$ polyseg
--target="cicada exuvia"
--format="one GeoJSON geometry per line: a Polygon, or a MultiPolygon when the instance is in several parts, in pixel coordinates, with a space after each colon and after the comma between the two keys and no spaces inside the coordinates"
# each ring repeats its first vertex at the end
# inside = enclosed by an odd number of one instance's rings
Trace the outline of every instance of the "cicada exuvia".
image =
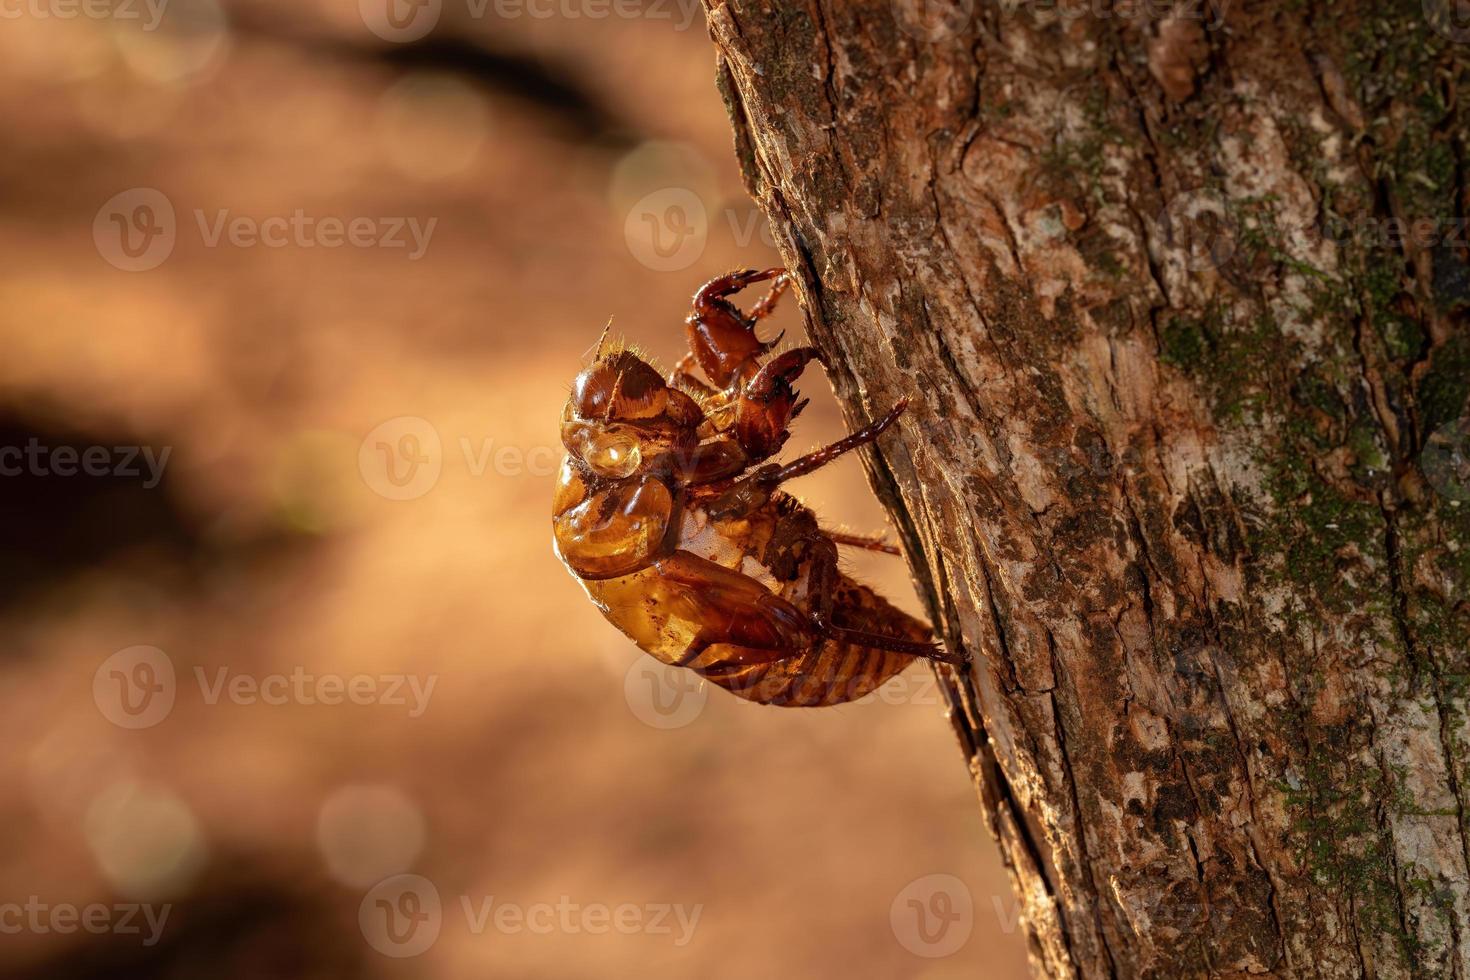
{"type": "Polygon", "coordinates": [[[795,347],[765,361],[775,342],[760,342],[754,328],[772,309],[788,283],[782,269],[737,272],[714,279],[697,291],[687,325],[690,351],[666,378],[629,349],[608,350],[605,331],[593,363],[576,377],[563,413],[560,432],[567,451],[553,502],[554,549],[608,620],[648,653],[666,664],[688,668],[744,698],[768,704],[817,707],[860,699],[919,658],[956,662],[930,640],[931,630],[846,574],[838,565],[839,544],[893,551],[881,541],[824,530],[807,507],[779,487],[878,437],[897,420],[906,403],[844,439],[783,465],[768,462],[787,441],[790,423],[804,407],[792,384],[818,353],[812,346],[795,347]],[[731,294],[766,279],[774,284],[747,316],[730,301],[731,294]]]}

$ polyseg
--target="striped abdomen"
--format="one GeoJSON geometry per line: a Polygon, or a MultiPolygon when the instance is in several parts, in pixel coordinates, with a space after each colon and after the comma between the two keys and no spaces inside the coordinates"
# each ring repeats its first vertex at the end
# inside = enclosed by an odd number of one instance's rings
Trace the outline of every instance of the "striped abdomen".
{"type": "MultiPolygon", "coordinates": [[[[915,659],[912,655],[828,640],[808,652],[770,663],[704,669],[694,668],[705,677],[748,700],[780,706],[811,707],[839,704],[862,698],[905,669],[915,659]]],[[[871,589],[838,572],[834,591],[833,619],[836,625],[924,642],[930,638],[929,628],[896,608],[871,589]]]]}

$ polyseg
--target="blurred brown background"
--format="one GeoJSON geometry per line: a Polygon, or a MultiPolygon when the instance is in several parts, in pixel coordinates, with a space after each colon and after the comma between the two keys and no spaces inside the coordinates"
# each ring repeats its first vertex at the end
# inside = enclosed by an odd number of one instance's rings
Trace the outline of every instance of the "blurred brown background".
{"type": "MultiPolygon", "coordinates": [[[[1011,899],[926,667],[912,670],[872,703],[810,712],[763,708],[665,676],[604,621],[549,551],[549,512],[561,401],[606,318],[667,365],[677,356],[691,291],[714,273],[778,261],[739,183],[700,11],[688,0],[468,0],[281,2],[10,0],[0,8],[0,254],[0,432],[3,840],[0,844],[0,972],[9,977],[702,976],[1023,977],[1025,963],[1011,899]]],[[[868,531],[886,526],[854,459],[807,479],[798,489],[829,521],[868,531]]],[[[824,380],[814,368],[804,383],[814,400],[790,444],[803,451],[843,432],[824,380]]],[[[917,611],[902,561],[863,555],[851,563],[904,607],[917,611]]],[[[790,307],[770,327],[800,331],[790,307]]]]}

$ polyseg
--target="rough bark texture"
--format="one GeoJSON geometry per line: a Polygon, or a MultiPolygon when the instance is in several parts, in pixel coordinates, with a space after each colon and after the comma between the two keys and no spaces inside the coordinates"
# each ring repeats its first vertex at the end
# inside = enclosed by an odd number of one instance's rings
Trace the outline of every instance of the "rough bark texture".
{"type": "Polygon", "coordinates": [[[1470,373],[1470,273],[1463,244],[1466,50],[1438,1],[1237,2],[1201,8],[1060,3],[978,3],[973,17],[923,19],[914,3],[842,0],[793,5],[705,0],[738,150],[751,192],[769,213],[808,321],[853,424],[908,396],[914,405],[869,465],[875,487],[891,507],[942,636],[975,657],[971,672],[947,675],[956,728],[1023,905],[1037,972],[1055,977],[1470,977],[1470,828],[1466,824],[1470,505],[1429,434],[1461,438],[1470,373]],[[1396,240],[1366,222],[1432,220],[1437,233],[1396,240]]]}

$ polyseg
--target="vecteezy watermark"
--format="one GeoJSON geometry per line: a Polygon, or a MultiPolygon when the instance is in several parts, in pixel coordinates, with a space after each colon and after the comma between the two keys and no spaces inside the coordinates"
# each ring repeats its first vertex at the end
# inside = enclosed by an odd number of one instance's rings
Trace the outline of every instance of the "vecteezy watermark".
{"type": "Polygon", "coordinates": [[[117,193],[100,207],[93,221],[94,244],[105,261],[119,269],[132,272],[152,270],[167,259],[172,252],[177,238],[176,216],[172,204],[166,196],[153,188],[134,188],[117,193]]]}
{"type": "Polygon", "coordinates": [[[707,210],[701,198],[688,188],[668,187],[649,193],[635,203],[626,216],[624,226],[625,240],[630,252],[641,264],[655,271],[679,271],[689,267],[701,257],[708,241],[709,225],[707,210]]]}
{"type": "Polygon", "coordinates": [[[1465,218],[1424,217],[1412,219],[1393,217],[1364,216],[1351,219],[1333,217],[1312,228],[1322,237],[1341,245],[1351,243],[1364,248],[1401,249],[1407,245],[1425,249],[1441,246],[1463,249],[1470,246],[1470,229],[1465,218]]]}
{"type": "MultiPolygon", "coordinates": [[[[675,947],[684,947],[691,941],[703,911],[703,905],[678,903],[582,903],[562,894],[555,902],[514,903],[492,895],[476,896],[458,895],[457,908],[470,935],[480,936],[491,930],[505,935],[605,934],[668,936],[675,947]]],[[[404,958],[420,955],[434,944],[446,926],[446,910],[438,889],[431,880],[416,874],[403,874],[384,879],[367,892],[359,906],[359,926],[370,947],[387,957],[404,958]]]]}
{"type": "Polygon", "coordinates": [[[156,449],[150,446],[105,446],[95,445],[80,447],[73,445],[47,446],[35,437],[30,437],[24,446],[0,446],[0,477],[36,476],[68,478],[78,476],[128,478],[144,477],[142,487],[153,490],[161,481],[173,447],[166,446],[156,449]]]}
{"type": "Polygon", "coordinates": [[[141,645],[119,650],[103,661],[93,676],[93,700],[105,718],[120,727],[130,729],[145,729],[160,723],[172,712],[177,692],[176,678],[172,661],[160,648],[141,645]]]}
{"type": "Polygon", "coordinates": [[[205,704],[216,705],[223,699],[238,705],[323,705],[334,706],[348,703],[363,706],[405,707],[409,718],[418,719],[425,712],[438,680],[438,675],[386,674],[379,675],[357,674],[347,677],[337,674],[313,674],[296,665],[288,674],[276,673],[260,676],[231,672],[228,667],[218,667],[209,676],[203,667],[194,667],[194,674],[205,704]]]}
{"type": "Polygon", "coordinates": [[[378,37],[391,42],[408,43],[419,40],[428,34],[438,22],[442,12],[442,0],[359,0],[359,14],[365,26],[378,37]]]}
{"type": "Polygon", "coordinates": [[[924,876],[909,883],[895,897],[890,908],[890,924],[897,940],[908,951],[923,958],[938,958],[951,955],[963,947],[970,937],[974,923],[974,908],[971,892],[964,882],[954,875],[939,873],[924,876]]]}
{"type": "Polygon", "coordinates": [[[1063,20],[1074,20],[1086,17],[1101,20],[1111,19],[1142,23],[1153,23],[1167,19],[1200,21],[1212,29],[1222,26],[1230,0],[1002,0],[1001,9],[1009,15],[1024,7],[1031,14],[1044,13],[1063,20]]]}
{"type": "Polygon", "coordinates": [[[869,693],[856,700],[854,704],[863,704],[875,701],[892,706],[907,704],[930,706],[943,706],[947,703],[939,688],[937,679],[932,669],[907,670],[893,677],[869,693]]]}
{"type": "Polygon", "coordinates": [[[99,21],[106,20],[125,22],[143,20],[142,31],[155,31],[160,24],[170,0],[0,0],[0,20],[37,19],[73,20],[80,18],[99,21]]]}
{"type": "Polygon", "coordinates": [[[648,656],[638,655],[624,677],[624,696],[629,708],[638,720],[655,729],[671,730],[688,726],[702,714],[708,697],[707,685],[698,675],[688,669],[664,664],[648,656]]]}
{"type": "Polygon", "coordinates": [[[359,928],[369,945],[384,956],[404,958],[420,955],[436,942],[443,926],[443,906],[437,887],[425,877],[412,874],[401,874],[384,879],[367,892],[359,906],[359,928]]]}
{"type": "MultiPolygon", "coordinates": [[[[346,247],[365,249],[405,250],[409,262],[424,257],[439,218],[313,215],[298,207],[287,214],[261,216],[233,214],[229,208],[192,209],[193,223],[204,247],[332,249],[346,247]]],[[[123,271],[138,272],[158,268],[173,252],[181,230],[172,201],[155,188],[134,188],[117,193],[100,207],[93,220],[93,239],[98,252],[106,262],[123,271]]]]}
{"type": "Polygon", "coordinates": [[[25,902],[0,902],[0,935],[15,935],[23,933],[69,935],[80,931],[95,935],[139,936],[144,947],[152,947],[158,943],[172,908],[168,903],[158,906],[145,903],[90,903],[78,906],[72,903],[47,903],[38,896],[30,895],[25,902]]]}
{"type": "Polygon", "coordinates": [[[1411,249],[1470,248],[1470,220],[1456,217],[1422,217],[1410,219],[1367,215],[1311,217],[1305,220],[1264,208],[1260,201],[1237,202],[1207,189],[1183,193],[1174,198],[1153,218],[1163,243],[1176,255],[1182,255],[1185,268],[1193,273],[1207,268],[1223,269],[1233,261],[1247,264],[1264,249],[1272,259],[1295,254],[1323,243],[1364,252],[1385,251],[1401,253],[1411,249]]]}
{"type": "Polygon", "coordinates": [[[1470,501],[1470,418],[1462,418],[1442,425],[1429,436],[1420,457],[1420,465],[1426,479],[1440,496],[1452,501],[1470,501]]]}
{"type": "MultiPolygon", "coordinates": [[[[422,497],[435,487],[443,471],[445,460],[444,444],[436,427],[425,419],[415,416],[399,416],[379,424],[366,435],[359,446],[358,462],[360,475],[371,490],[386,499],[403,501],[422,497]]],[[[494,437],[459,436],[457,445],[468,473],[477,479],[490,471],[498,476],[514,478],[524,476],[542,478],[554,476],[558,471],[562,448],[545,445],[529,447],[497,443],[494,437]]]]}
{"type": "MultiPolygon", "coordinates": [[[[1180,900],[1174,892],[1159,893],[1152,890],[1141,892],[1107,892],[1100,900],[1113,912],[1121,911],[1131,921],[1148,920],[1155,928],[1165,928],[1183,933],[1193,932],[1206,923],[1221,927],[1233,924],[1238,928],[1267,919],[1270,914],[1254,902],[1241,902],[1222,897],[1208,902],[1180,900]]],[[[1013,935],[1025,920],[1025,907],[1014,893],[991,894],[990,901],[1000,932],[1013,935]]],[[[1097,902],[1080,895],[1056,900],[1067,919],[1081,921],[1097,914],[1097,902]]]]}
{"type": "Polygon", "coordinates": [[[426,420],[415,416],[399,416],[379,424],[364,437],[359,449],[359,472],[368,487],[381,496],[391,500],[406,500],[417,499],[430,491],[437,483],[443,468],[442,441],[436,428],[426,420]]]}
{"type": "Polygon", "coordinates": [[[674,29],[683,32],[701,20],[700,0],[359,0],[359,13],[365,26],[377,37],[394,43],[408,43],[422,39],[438,25],[447,3],[458,18],[513,20],[604,20],[609,19],[667,21],[674,22],[674,29]]]}
{"type": "Polygon", "coordinates": [[[890,0],[890,8],[898,26],[906,34],[921,41],[934,42],[958,35],[968,27],[974,12],[974,0],[890,0]]]}
{"type": "MultiPolygon", "coordinates": [[[[318,705],[335,706],[344,704],[405,708],[410,719],[424,715],[438,681],[438,675],[380,674],[315,674],[298,665],[288,672],[259,675],[237,672],[223,666],[209,670],[197,665],[192,672],[202,703],[211,707],[223,702],[244,706],[318,705]]],[[[93,677],[93,699],[103,717],[122,728],[139,729],[154,727],[169,716],[181,691],[172,659],[158,647],[134,646],[113,653],[99,666],[93,677]]]]}
{"type": "Polygon", "coordinates": [[[742,250],[758,237],[767,247],[775,248],[775,241],[765,215],[752,204],[717,208],[718,220],[712,222],[710,209],[698,194],[686,187],[664,187],[649,193],[638,199],[627,211],[624,222],[625,244],[635,259],[652,271],[675,272],[689,268],[703,256],[712,234],[726,227],[735,246],[742,250]]]}
{"type": "Polygon", "coordinates": [[[601,20],[605,19],[671,21],[676,31],[685,31],[702,20],[700,0],[464,0],[470,16],[478,18],[489,16],[504,20],[529,19],[601,20]]]}
{"type": "Polygon", "coordinates": [[[1208,192],[1194,192],[1176,195],[1157,216],[1157,224],[1164,234],[1165,242],[1183,256],[1186,269],[1192,273],[1207,268],[1221,269],[1234,256],[1237,246],[1238,230],[1224,198],[1208,192]]]}
{"type": "Polygon", "coordinates": [[[1456,44],[1470,42],[1470,0],[1423,0],[1422,8],[1426,21],[1432,30],[1456,44]]]}
{"type": "MultiPolygon", "coordinates": [[[[997,7],[1002,15],[1011,16],[1024,12],[1031,17],[1048,17],[1065,21],[1084,18],[1125,20],[1140,23],[1152,23],[1167,19],[1187,19],[1201,21],[1213,30],[1223,25],[1228,0],[1083,0],[1001,0],[997,7]]],[[[890,0],[890,9],[900,29],[913,38],[928,42],[938,42],[961,34],[969,29],[976,5],[974,0],[890,0]]]]}
{"type": "MultiPolygon", "coordinates": [[[[708,699],[708,683],[692,670],[665,664],[649,656],[639,655],[630,666],[624,677],[623,691],[626,704],[637,719],[652,728],[663,730],[679,729],[691,724],[702,715],[708,699]]],[[[837,691],[836,702],[860,705],[876,701],[892,706],[907,704],[942,706],[946,704],[933,672],[909,670],[892,677],[872,691],[850,700],[837,691]]],[[[778,685],[792,697],[811,692],[811,684],[799,677],[789,683],[784,677],[778,685]]],[[[736,697],[737,704],[780,704],[780,698],[752,700],[736,697]]],[[[858,688],[867,684],[866,678],[857,677],[842,682],[858,688]]]]}

